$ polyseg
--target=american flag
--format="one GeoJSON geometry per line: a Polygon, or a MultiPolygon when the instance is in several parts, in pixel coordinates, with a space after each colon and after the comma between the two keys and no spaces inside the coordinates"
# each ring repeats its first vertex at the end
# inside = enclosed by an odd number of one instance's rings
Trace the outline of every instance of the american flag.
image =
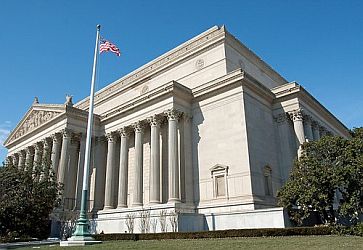
{"type": "Polygon", "coordinates": [[[100,55],[103,52],[109,52],[107,51],[114,53],[118,56],[122,55],[121,54],[119,48],[115,45],[109,41],[106,40],[102,38],[100,43],[99,50],[100,55]]]}

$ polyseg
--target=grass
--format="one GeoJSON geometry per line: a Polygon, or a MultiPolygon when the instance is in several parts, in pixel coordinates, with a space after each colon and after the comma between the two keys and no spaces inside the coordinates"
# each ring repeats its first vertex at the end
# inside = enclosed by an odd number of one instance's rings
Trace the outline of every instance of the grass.
{"type": "MultiPolygon", "coordinates": [[[[331,250],[338,249],[363,249],[363,237],[351,236],[284,236],[286,237],[238,238],[210,239],[180,240],[164,240],[158,241],[154,240],[142,241],[110,241],[95,245],[84,247],[71,247],[72,250],[85,249],[98,249],[102,250],[123,249],[202,249],[206,250],[215,249],[223,249],[227,250],[232,249],[281,249],[302,249],[306,250],[315,249],[327,249],[331,250]]],[[[37,247],[35,248],[54,250],[65,248],[52,245],[50,246],[45,246],[37,247]]],[[[21,248],[24,249],[35,249],[33,248],[21,248]]]]}

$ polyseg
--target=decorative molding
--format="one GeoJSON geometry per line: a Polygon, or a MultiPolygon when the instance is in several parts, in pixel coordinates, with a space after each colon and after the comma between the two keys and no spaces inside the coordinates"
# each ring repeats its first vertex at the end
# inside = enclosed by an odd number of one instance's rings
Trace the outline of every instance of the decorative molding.
{"type": "Polygon", "coordinates": [[[205,63],[203,59],[197,59],[195,63],[195,68],[198,70],[202,69],[204,67],[205,63]]]}

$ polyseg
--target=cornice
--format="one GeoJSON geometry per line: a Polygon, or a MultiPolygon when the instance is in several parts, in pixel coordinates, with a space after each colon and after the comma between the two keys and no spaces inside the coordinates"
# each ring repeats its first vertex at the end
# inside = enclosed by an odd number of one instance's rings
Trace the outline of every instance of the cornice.
{"type": "MultiPolygon", "coordinates": [[[[146,78],[146,79],[168,67],[182,60],[186,57],[191,55],[195,53],[202,48],[210,45],[217,42],[221,38],[225,38],[225,30],[224,26],[220,27],[214,26],[214,27],[184,43],[170,51],[162,55],[149,63],[148,63],[116,81],[110,84],[104,88],[98,91],[95,95],[95,104],[96,104],[120,91],[122,89],[127,86],[132,85],[146,78]]],[[[88,97],[75,104],[74,106],[80,109],[87,109],[89,104],[89,99],[88,97]]]]}
{"type": "Polygon", "coordinates": [[[296,96],[300,101],[308,105],[326,120],[331,124],[333,124],[339,129],[341,133],[349,137],[349,129],[340,121],[327,109],[317,100],[308,92],[300,85],[295,82],[291,82],[291,83],[280,86],[272,89],[272,92],[276,95],[275,103],[279,103],[292,96],[296,96]]]}
{"type": "MultiPolygon", "coordinates": [[[[5,147],[9,147],[15,143],[17,143],[26,138],[28,138],[37,133],[41,130],[48,126],[49,124],[56,123],[64,119],[71,117],[75,119],[80,120],[87,122],[88,116],[88,112],[80,109],[62,104],[42,104],[34,103],[29,109],[26,113],[21,120],[9,135],[5,141],[4,144],[5,147]],[[22,134],[15,138],[14,137],[18,132],[24,125],[28,118],[36,119],[40,119],[36,124],[36,126],[30,129],[26,129],[22,134]],[[35,117],[33,118],[30,116],[36,112],[44,112],[44,115],[49,114],[53,114],[47,118],[42,119],[35,117]]],[[[98,115],[94,115],[95,116],[95,120],[98,124],[100,118],[98,115]]]]}
{"type": "Polygon", "coordinates": [[[159,98],[173,95],[178,96],[188,101],[192,100],[192,91],[188,88],[175,81],[170,82],[152,90],[142,95],[132,99],[126,102],[120,106],[102,114],[101,114],[100,118],[102,122],[106,121],[122,113],[128,112],[130,110],[149,102],[159,98]]]}
{"type": "Polygon", "coordinates": [[[240,50],[242,55],[246,56],[247,59],[252,63],[262,70],[269,73],[265,73],[270,77],[274,77],[272,79],[278,83],[287,83],[288,81],[263,60],[249,48],[233,35],[226,30],[225,29],[226,37],[226,43],[236,50],[240,50]]]}
{"type": "Polygon", "coordinates": [[[193,95],[196,100],[194,101],[198,101],[201,99],[206,95],[219,89],[229,86],[234,83],[239,82],[240,85],[242,85],[242,82],[240,82],[245,76],[246,73],[240,69],[231,72],[226,75],[206,83],[196,87],[192,89],[192,91],[193,95]]]}

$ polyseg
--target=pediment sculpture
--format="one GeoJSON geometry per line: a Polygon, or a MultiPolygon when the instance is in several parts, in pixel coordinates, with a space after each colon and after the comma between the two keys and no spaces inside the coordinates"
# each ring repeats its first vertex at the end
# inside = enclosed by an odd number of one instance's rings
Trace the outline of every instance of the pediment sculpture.
{"type": "Polygon", "coordinates": [[[19,128],[17,129],[15,133],[10,140],[11,141],[12,141],[30,132],[61,113],[52,111],[37,110],[33,110],[29,115],[23,122],[19,128]]]}

